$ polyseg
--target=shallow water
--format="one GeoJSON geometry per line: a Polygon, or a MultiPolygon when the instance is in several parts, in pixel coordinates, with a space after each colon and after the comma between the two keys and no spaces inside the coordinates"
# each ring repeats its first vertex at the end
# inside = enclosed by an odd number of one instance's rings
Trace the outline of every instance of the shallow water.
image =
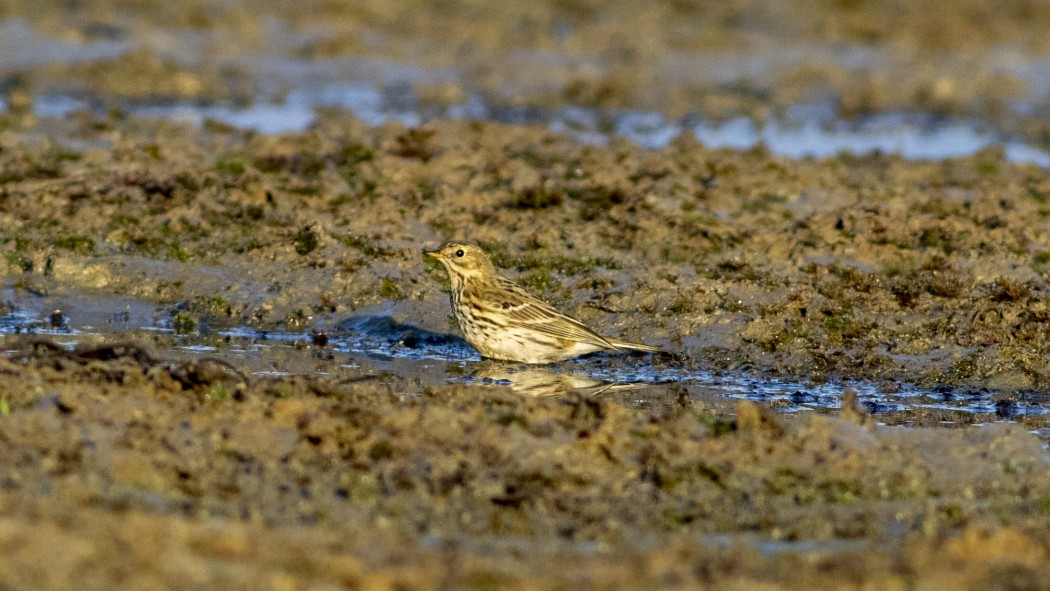
{"type": "MultiPolygon", "coordinates": [[[[489,105],[482,96],[474,95],[462,104],[428,108],[419,106],[410,89],[397,85],[382,92],[369,83],[333,84],[317,90],[294,90],[280,103],[260,101],[246,108],[185,104],[133,106],[127,110],[140,117],[165,118],[196,125],[212,120],[268,134],[303,131],[315,122],[317,108],[344,108],[366,124],[378,126],[394,121],[411,127],[436,118],[496,121],[513,124],[546,124],[554,132],[567,133],[584,142],[605,145],[612,137],[624,137],[647,149],[662,149],[682,134],[692,134],[699,142],[712,148],[749,149],[762,145],[775,155],[797,158],[823,158],[845,153],[860,155],[876,153],[897,154],[907,159],[934,160],[968,156],[990,147],[1001,146],[1008,161],[1050,168],[1050,152],[1000,135],[978,121],[938,118],[918,113],[891,113],[854,120],[841,120],[829,105],[799,105],[782,116],[760,123],[744,117],[717,122],[693,116],[672,120],[658,113],[626,110],[609,112],[572,106],[554,109],[489,105]]],[[[40,117],[63,117],[74,111],[91,108],[87,102],[67,95],[47,95],[34,98],[34,113],[40,117]]]]}
{"type": "Polygon", "coordinates": [[[25,21],[15,19],[0,21],[0,68],[16,69],[51,63],[67,63],[117,58],[133,46],[129,41],[119,40],[103,40],[86,43],[78,43],[42,36],[31,29],[25,21]]]}
{"type": "Polygon", "coordinates": [[[90,295],[57,297],[19,294],[9,287],[2,292],[8,312],[0,318],[0,334],[40,335],[69,347],[92,337],[153,339],[155,354],[162,358],[212,357],[227,361],[256,376],[327,374],[334,366],[354,377],[395,382],[410,395],[427,387],[452,382],[508,388],[524,395],[559,396],[575,394],[612,396],[631,406],[660,406],[684,394],[731,412],[733,399],[746,399],[764,403],[783,413],[826,412],[840,408],[844,389],[856,391],[860,405],[883,423],[901,425],[917,424],[919,416],[939,415],[938,423],[946,425],[1017,421],[1023,418],[1041,436],[1050,438],[1050,394],[1032,391],[1006,397],[988,389],[937,388],[928,390],[905,384],[855,381],[808,383],[740,372],[714,372],[679,359],[661,359],[646,355],[618,355],[600,354],[546,366],[533,366],[485,361],[464,341],[456,335],[435,333],[379,315],[333,319],[308,332],[265,331],[243,326],[209,329],[193,334],[175,334],[169,311],[127,297],[90,295]]]}

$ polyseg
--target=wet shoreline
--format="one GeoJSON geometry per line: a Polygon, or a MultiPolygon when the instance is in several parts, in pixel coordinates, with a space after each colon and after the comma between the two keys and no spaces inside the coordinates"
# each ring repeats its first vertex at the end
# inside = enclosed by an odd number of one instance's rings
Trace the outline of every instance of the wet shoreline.
{"type": "Polygon", "coordinates": [[[1040,391],[1006,394],[985,388],[935,386],[928,389],[892,380],[877,382],[854,380],[815,383],[754,374],[743,370],[714,372],[687,359],[657,359],[647,355],[600,354],[548,366],[539,366],[483,361],[465,341],[453,334],[435,333],[383,316],[354,316],[337,322],[321,319],[307,332],[183,324],[168,311],[142,302],[96,297],[71,311],[67,309],[40,310],[12,309],[0,321],[0,334],[22,336],[21,341],[54,340],[70,350],[85,342],[148,342],[151,334],[162,335],[152,345],[173,350],[177,359],[192,356],[214,358],[235,364],[251,376],[292,376],[313,370],[309,367],[319,358],[336,363],[358,378],[383,380],[382,373],[391,369],[400,377],[417,381],[411,390],[417,394],[424,388],[455,384],[505,387],[524,396],[598,395],[613,392],[634,392],[630,396],[633,405],[661,404],[668,395],[681,396],[683,391],[695,399],[726,399],[724,406],[730,413],[733,399],[764,403],[782,413],[816,412],[829,413],[841,409],[844,391],[854,392],[859,405],[881,425],[984,425],[1000,422],[1022,424],[1043,440],[1050,440],[1050,400],[1040,391]]]}

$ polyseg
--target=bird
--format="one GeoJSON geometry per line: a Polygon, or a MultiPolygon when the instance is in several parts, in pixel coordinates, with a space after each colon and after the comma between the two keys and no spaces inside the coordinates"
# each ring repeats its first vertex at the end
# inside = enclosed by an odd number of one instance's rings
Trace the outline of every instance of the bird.
{"type": "Polygon", "coordinates": [[[423,249],[424,255],[437,259],[446,270],[451,282],[451,302],[452,310],[465,339],[484,357],[497,360],[533,364],[548,364],[595,352],[630,350],[655,353],[666,353],[661,348],[602,336],[579,321],[559,311],[499,273],[482,248],[472,242],[450,241],[435,249],[423,249]]]}

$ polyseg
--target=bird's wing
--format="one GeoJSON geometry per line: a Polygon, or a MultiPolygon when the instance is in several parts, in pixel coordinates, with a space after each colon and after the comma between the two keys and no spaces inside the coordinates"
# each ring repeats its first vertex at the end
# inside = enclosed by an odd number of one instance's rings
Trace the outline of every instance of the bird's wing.
{"type": "Polygon", "coordinates": [[[508,320],[509,326],[525,328],[555,337],[577,342],[589,343],[599,347],[615,349],[614,345],[579,321],[560,312],[548,304],[538,299],[513,282],[501,276],[499,284],[499,297],[492,299],[492,305],[498,307],[508,320]]]}

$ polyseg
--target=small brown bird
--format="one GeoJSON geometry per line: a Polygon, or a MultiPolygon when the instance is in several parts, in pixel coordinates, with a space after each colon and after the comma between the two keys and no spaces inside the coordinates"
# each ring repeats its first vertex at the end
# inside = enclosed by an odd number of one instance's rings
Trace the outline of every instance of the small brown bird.
{"type": "Polygon", "coordinates": [[[466,340],[483,356],[494,359],[535,364],[550,363],[602,350],[630,350],[664,353],[658,348],[601,336],[577,320],[564,314],[530,294],[514,282],[499,274],[481,248],[469,242],[449,241],[436,250],[423,250],[424,254],[440,260],[451,279],[451,301],[453,312],[466,340]]]}

